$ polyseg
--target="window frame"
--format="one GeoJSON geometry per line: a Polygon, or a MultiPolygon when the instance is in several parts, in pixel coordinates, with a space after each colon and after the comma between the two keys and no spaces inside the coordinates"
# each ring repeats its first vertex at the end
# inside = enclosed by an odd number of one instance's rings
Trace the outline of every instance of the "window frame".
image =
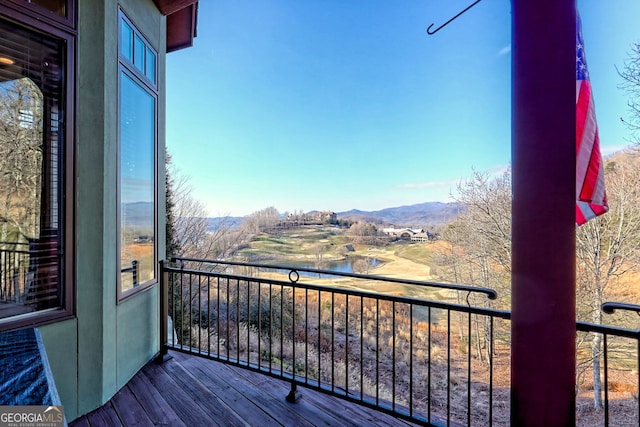
{"type": "MultiPolygon", "coordinates": [[[[5,331],[38,326],[73,318],[76,312],[75,282],[76,284],[75,209],[75,193],[76,185],[75,162],[75,150],[77,138],[75,126],[76,100],[76,78],[75,65],[77,32],[74,25],[65,26],[55,25],[34,15],[30,5],[23,0],[17,1],[12,0],[0,6],[0,18],[31,31],[53,38],[59,39],[63,45],[61,50],[63,70],[62,84],[64,88],[61,97],[63,121],[61,125],[62,142],[59,163],[61,184],[58,189],[60,193],[59,217],[61,252],[59,290],[62,294],[59,300],[60,306],[0,319],[0,331],[5,331]]],[[[68,0],[68,15],[75,17],[75,1],[68,0]]],[[[64,22],[70,23],[69,19],[64,22]]]]}
{"type": "Polygon", "coordinates": [[[119,8],[118,17],[118,103],[117,126],[118,130],[117,143],[117,192],[116,196],[117,204],[117,303],[122,302],[154,286],[159,283],[159,249],[158,242],[159,220],[158,215],[159,191],[159,92],[157,83],[158,75],[158,51],[121,8],[119,8]],[[153,246],[153,269],[154,275],[152,279],[141,283],[129,289],[123,289],[122,282],[123,265],[121,261],[122,253],[122,213],[121,150],[122,146],[121,135],[121,123],[122,101],[121,93],[123,74],[129,78],[144,91],[152,97],[154,101],[153,176],[153,229],[154,233],[153,246]],[[143,61],[146,65],[146,54],[148,48],[154,52],[154,80],[150,79],[143,67],[142,71],[133,61],[122,55],[122,47],[121,28],[122,22],[126,22],[133,32],[132,52],[136,52],[134,45],[137,36],[144,42],[143,61]]]}
{"type": "Polygon", "coordinates": [[[57,26],[57,27],[75,30],[77,26],[76,21],[77,0],[66,0],[66,14],[65,16],[57,14],[45,7],[34,4],[26,0],[8,0],[6,7],[11,7],[18,10],[22,13],[35,19],[39,22],[45,22],[57,26]]]}

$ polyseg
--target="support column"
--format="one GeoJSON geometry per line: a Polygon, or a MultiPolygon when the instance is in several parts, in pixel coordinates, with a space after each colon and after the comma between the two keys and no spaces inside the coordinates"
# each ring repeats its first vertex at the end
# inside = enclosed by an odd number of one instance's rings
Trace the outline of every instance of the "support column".
{"type": "Polygon", "coordinates": [[[512,109],[513,221],[511,397],[511,426],[575,426],[575,122],[575,69],[576,39],[575,0],[512,0],[512,109]]]}

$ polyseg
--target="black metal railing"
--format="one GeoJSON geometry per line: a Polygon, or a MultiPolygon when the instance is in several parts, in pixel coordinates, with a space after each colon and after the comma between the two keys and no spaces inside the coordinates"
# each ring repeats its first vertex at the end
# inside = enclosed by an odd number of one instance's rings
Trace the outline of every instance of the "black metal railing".
{"type": "Polygon", "coordinates": [[[131,266],[126,268],[121,268],[121,277],[122,283],[125,288],[135,287],[139,286],[138,278],[139,272],[139,261],[135,260],[131,260],[131,266]],[[128,281],[127,276],[130,272],[131,275],[128,281]]]}
{"type": "Polygon", "coordinates": [[[30,260],[29,244],[0,242],[0,302],[7,303],[22,303],[24,299],[25,291],[30,278],[29,268],[30,260]]]}
{"type": "MultiPolygon", "coordinates": [[[[290,401],[296,401],[299,386],[315,389],[423,425],[509,425],[510,407],[510,312],[493,308],[496,292],[490,289],[293,267],[179,258],[162,262],[163,292],[166,296],[162,317],[172,321],[172,328],[161,321],[161,336],[168,337],[160,355],[172,349],[250,369],[291,383],[290,401]]],[[[578,322],[579,341],[598,333],[603,335],[602,356],[604,381],[604,410],[593,410],[594,388],[585,380],[578,388],[577,425],[638,425],[638,365],[640,331],[578,322]],[[612,392],[612,376],[619,380],[616,387],[627,392],[612,392]]],[[[577,343],[578,360],[595,359],[593,353],[585,356],[577,343]]],[[[634,309],[626,306],[605,305],[605,312],[615,309],[634,309]]]]}
{"type": "Polygon", "coordinates": [[[168,291],[168,313],[174,325],[167,347],[240,366],[289,381],[293,385],[287,400],[295,400],[298,386],[309,387],[425,425],[454,423],[490,425],[497,419],[508,419],[509,341],[508,312],[470,305],[473,299],[489,306],[496,293],[490,289],[344,273],[338,274],[330,271],[243,263],[174,259],[172,263],[163,263],[162,269],[168,291]],[[304,275],[305,283],[300,283],[301,273],[336,276],[331,288],[304,275]],[[382,287],[391,295],[366,290],[382,287]]]}
{"type": "MultiPolygon", "coordinates": [[[[577,322],[577,361],[578,366],[576,391],[578,395],[577,404],[577,420],[584,419],[584,425],[624,426],[640,426],[640,400],[637,395],[640,388],[640,329],[633,329],[617,326],[577,322]],[[587,386],[582,386],[583,381],[587,386]],[[598,387],[595,383],[601,383],[598,387]]],[[[628,325],[638,323],[640,312],[640,305],[612,302],[602,304],[602,312],[609,315],[619,312],[620,316],[616,323],[628,325]]]]}
{"type": "Polygon", "coordinates": [[[61,292],[59,286],[60,264],[62,255],[57,241],[45,238],[26,243],[16,243],[0,242],[0,301],[1,305],[0,318],[58,306],[61,292]]]}

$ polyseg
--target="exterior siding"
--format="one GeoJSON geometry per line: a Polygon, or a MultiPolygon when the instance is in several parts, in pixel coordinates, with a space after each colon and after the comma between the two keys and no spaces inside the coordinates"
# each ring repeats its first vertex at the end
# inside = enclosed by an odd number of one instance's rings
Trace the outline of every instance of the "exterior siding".
{"type": "MultiPolygon", "coordinates": [[[[154,355],[158,348],[158,290],[156,285],[118,304],[117,293],[118,266],[117,232],[117,176],[118,98],[118,5],[131,18],[158,52],[158,84],[159,88],[158,111],[158,204],[160,212],[164,212],[164,199],[165,91],[165,19],[150,0],[78,0],[77,82],[76,184],[76,318],[40,327],[68,422],[100,406],[108,400],[154,355]]],[[[159,215],[157,240],[160,257],[164,252],[164,215],[159,215]]]]}

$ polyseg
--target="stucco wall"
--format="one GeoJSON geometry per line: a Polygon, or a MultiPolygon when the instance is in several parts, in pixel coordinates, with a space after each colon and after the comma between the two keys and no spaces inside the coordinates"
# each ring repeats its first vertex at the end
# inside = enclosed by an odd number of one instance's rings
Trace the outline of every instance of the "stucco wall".
{"type": "MultiPolygon", "coordinates": [[[[165,71],[165,18],[161,16],[151,0],[78,0],[77,99],[76,194],[76,287],[77,315],[75,319],[40,327],[57,386],[68,420],[72,420],[100,406],[113,396],[158,350],[158,290],[156,286],[118,304],[117,297],[117,174],[118,13],[119,4],[159,53],[157,62],[160,93],[158,104],[158,140],[160,159],[164,159],[165,71]]],[[[159,202],[160,212],[164,212],[164,163],[159,161],[159,202]]],[[[160,254],[164,254],[164,215],[160,214],[157,241],[160,254]]]]}

